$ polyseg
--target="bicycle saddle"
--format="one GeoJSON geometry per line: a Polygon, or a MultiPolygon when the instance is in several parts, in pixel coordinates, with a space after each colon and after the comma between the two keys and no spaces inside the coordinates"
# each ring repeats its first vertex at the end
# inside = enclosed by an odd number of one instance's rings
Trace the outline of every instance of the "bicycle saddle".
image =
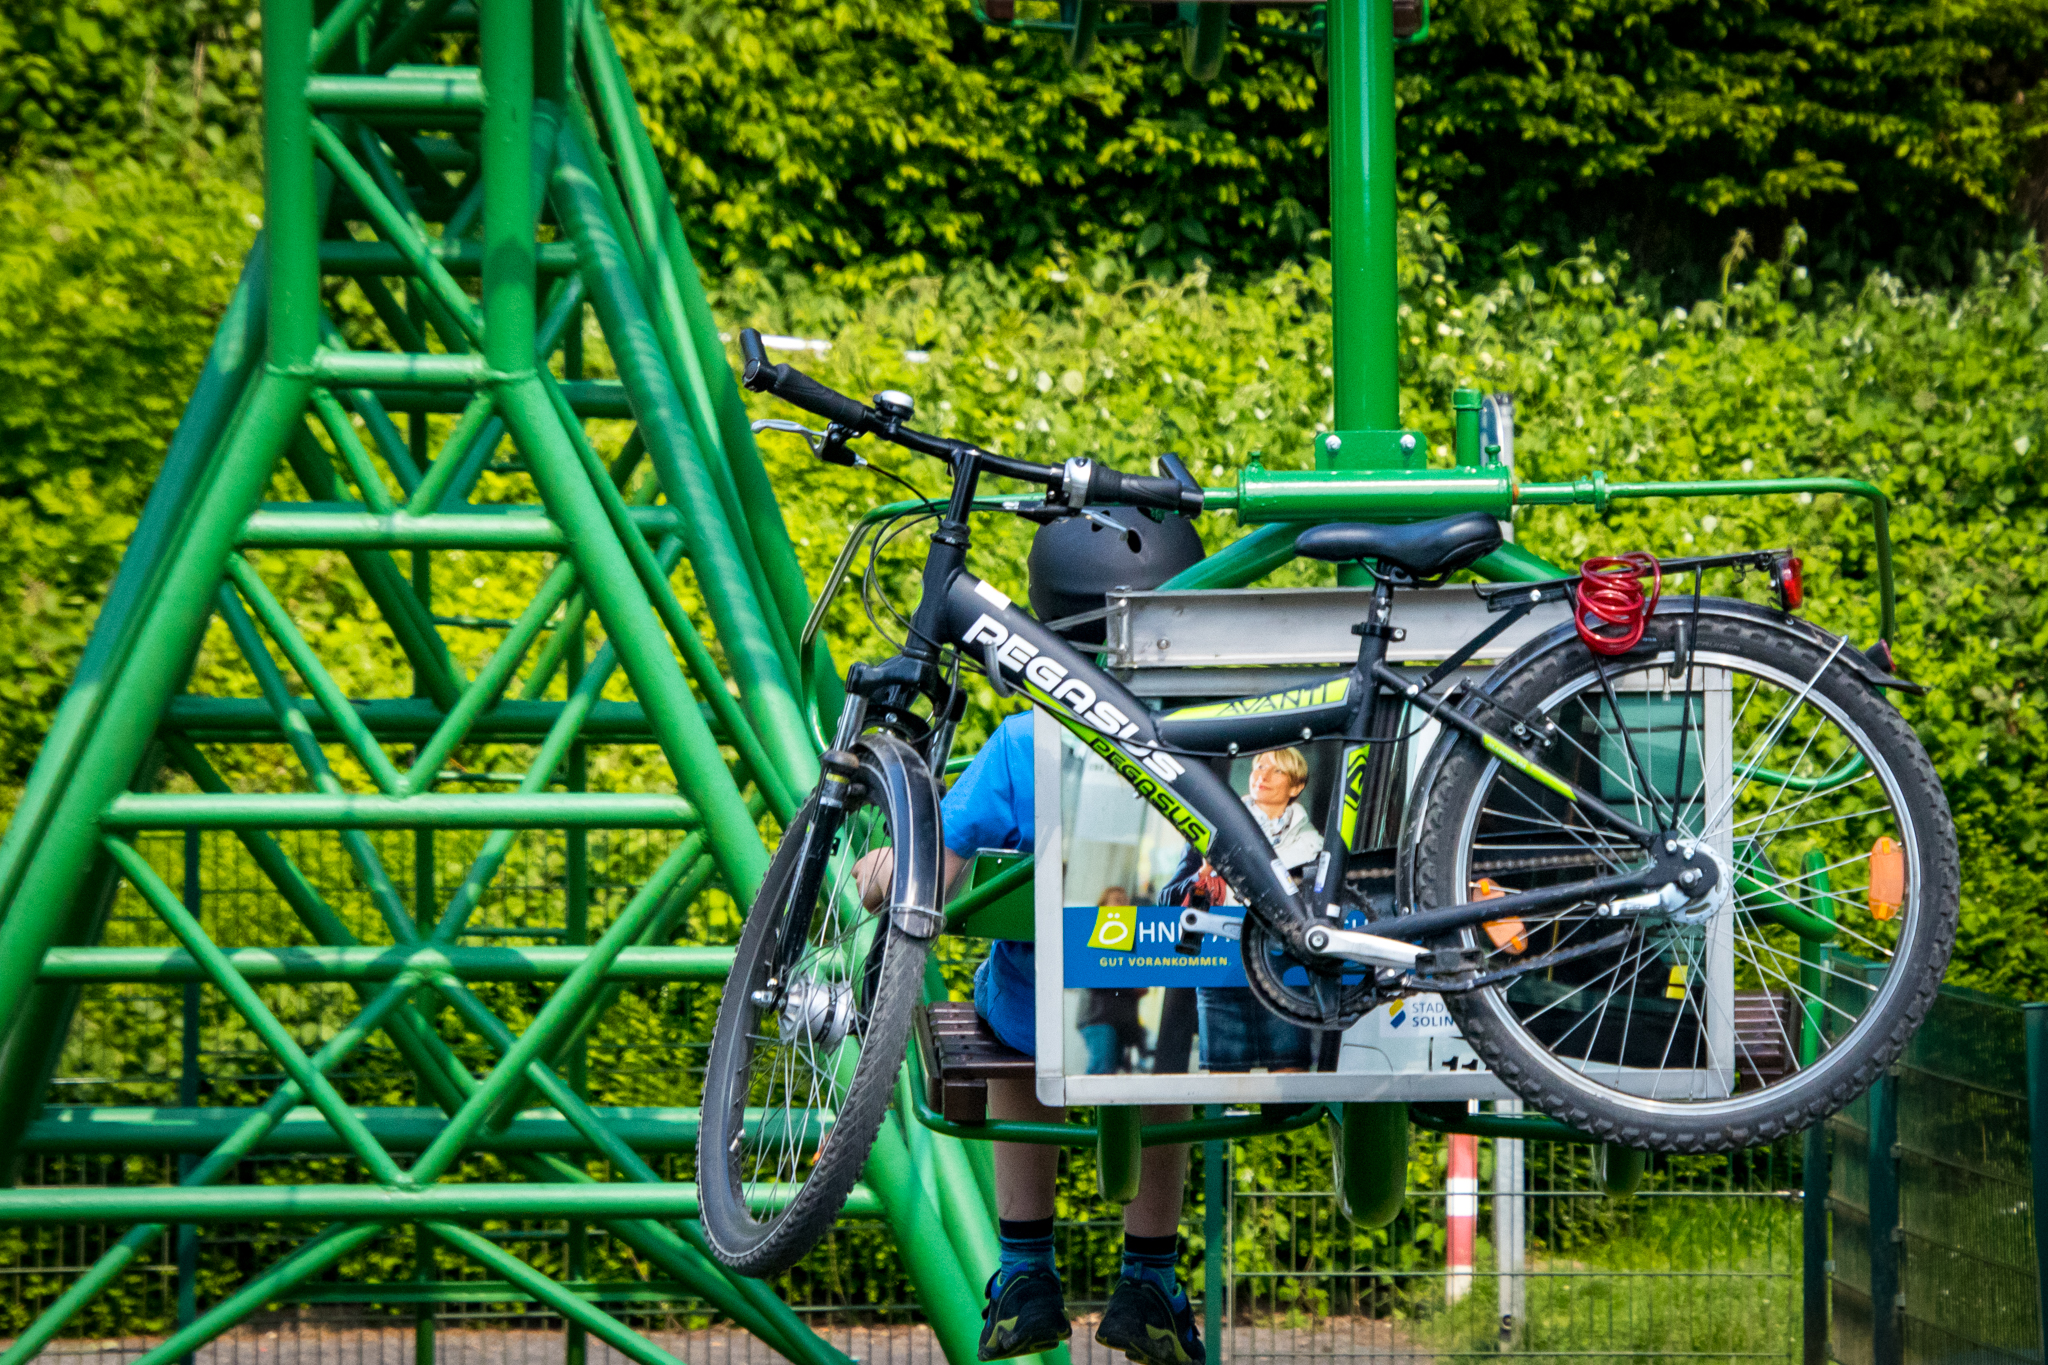
{"type": "Polygon", "coordinates": [[[1465,568],[1500,546],[1503,538],[1498,522],[1485,512],[1472,512],[1435,520],[1399,525],[1336,523],[1315,526],[1303,532],[1296,543],[1296,553],[1306,558],[1340,563],[1372,558],[1385,566],[1399,568],[1415,579],[1435,578],[1465,568]]]}

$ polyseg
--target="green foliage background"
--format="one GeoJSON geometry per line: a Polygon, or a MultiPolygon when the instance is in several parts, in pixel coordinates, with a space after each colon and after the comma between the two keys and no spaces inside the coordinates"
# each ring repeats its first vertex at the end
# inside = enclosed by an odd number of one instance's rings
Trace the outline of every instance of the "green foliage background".
{"type": "MultiPolygon", "coordinates": [[[[1932,690],[1907,706],[1949,786],[1967,857],[1963,936],[1952,979],[2015,996],[2048,992],[2048,811],[2040,794],[2048,573],[2048,273],[2019,238],[2044,201],[2042,0],[1722,5],[1700,0],[1445,0],[1433,43],[1403,53],[1403,419],[1447,450],[1450,389],[1470,383],[1516,396],[1521,477],[1666,479],[1830,473],[1874,480],[1896,499],[1904,669],[1932,690]]],[[[833,341],[815,369],[841,388],[905,387],[931,422],[1022,454],[1091,453],[1134,471],[1168,448],[1222,483],[1256,450],[1273,466],[1301,465],[1329,408],[1324,93],[1297,19],[1269,10],[1241,32],[1224,80],[1206,89],[1182,80],[1164,35],[1108,44],[1087,71],[1069,72],[1049,43],[983,31],[954,0],[792,0],[784,5],[635,0],[608,9],[725,320],[833,341]]],[[[254,18],[239,5],[30,0],[0,16],[0,779],[19,784],[70,674],[262,212],[246,140],[255,118],[254,18]]],[[[1813,615],[1863,643],[1877,633],[1871,537],[1859,508],[1819,502],[1644,503],[1524,514],[1523,542],[1565,564],[1592,553],[1791,544],[1806,553],[1813,615]]],[[[331,562],[277,557],[265,570],[354,690],[404,695],[376,614],[331,562]]],[[[895,486],[812,463],[789,443],[769,450],[809,578],[817,583],[854,520],[895,486]]],[[[651,1071],[702,1018],[702,1001],[635,993],[599,1043],[600,1098],[643,1104],[672,1097],[651,1071]]],[[[73,1067],[115,1077],[145,1103],[168,1066],[161,1003],[116,999],[74,1043],[73,1067]]],[[[858,1233],[801,1288],[881,1303],[898,1291],[875,1234],[858,1233]]],[[[1310,1180],[1320,1139],[1248,1151],[1239,1180],[1310,1180]]],[[[480,615],[508,615],[533,585],[481,557],[464,606],[480,615]]],[[[986,576],[1021,592],[1025,528],[997,522],[979,543],[986,576]]],[[[878,648],[850,597],[828,621],[841,661],[878,648]]],[[[1418,1219],[1376,1249],[1391,1265],[1431,1255],[1440,1230],[1418,1219]]],[[[407,1098],[386,1058],[354,1081],[366,1102],[407,1098]]],[[[314,1038],[344,1002],[304,991],[291,1003],[314,1038]]],[[[103,1323],[142,1324],[164,1304],[142,1293],[110,1302],[103,1323]]],[[[201,658],[207,683],[247,690],[224,649],[201,658]]],[[[401,1250],[380,1245],[352,1273],[401,1274],[401,1250]]],[[[730,909],[712,898],[692,934],[730,935],[730,909]]],[[[288,756],[257,750],[239,775],[277,780],[288,756]]],[[[1415,1183],[1437,1182],[1441,1149],[1418,1144],[1415,1183]]],[[[985,693],[969,719],[970,741],[999,714],[985,693]]],[[[487,496],[525,499],[518,480],[491,476],[487,496]]],[[[1213,546],[1237,532],[1218,516],[1203,528],[1213,546]]],[[[27,1243],[8,1232],[0,1260],[20,1262],[27,1243]]],[[[908,590],[909,541],[888,577],[908,590]]],[[[898,468],[929,488],[935,469],[898,468]]]]}
{"type": "MultiPolygon", "coordinates": [[[[982,27],[963,0],[620,0],[605,7],[698,245],[717,274],[790,272],[858,288],[988,261],[1019,270],[1114,254],[1169,274],[1200,263],[1249,275],[1318,254],[1327,219],[1327,90],[1313,59],[1319,43],[1301,12],[1243,6],[1224,77],[1205,87],[1184,78],[1171,29],[1106,41],[1085,70],[1069,69],[1056,40],[982,27]]],[[[1525,242],[1558,258],[1588,239],[1629,252],[1683,301],[1701,288],[1737,227],[1772,247],[1795,219],[1813,236],[1812,268],[1854,282],[1874,263],[1928,283],[1966,280],[1972,253],[2048,221],[2048,0],[1434,0],[1432,39],[1398,54],[1402,194],[1414,208],[1442,203],[1479,276],[1525,242]]],[[[0,159],[91,158],[229,145],[256,123],[255,14],[250,0],[22,0],[0,11],[0,159]]],[[[1131,4],[1111,17],[1142,22],[1174,7],[1131,4]]],[[[1044,16],[1051,0],[1026,0],[1022,14],[1044,16]]]]}

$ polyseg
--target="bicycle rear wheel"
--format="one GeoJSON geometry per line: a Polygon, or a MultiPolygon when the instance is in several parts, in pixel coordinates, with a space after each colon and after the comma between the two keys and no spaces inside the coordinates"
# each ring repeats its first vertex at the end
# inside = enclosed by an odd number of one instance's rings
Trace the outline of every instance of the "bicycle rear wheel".
{"type": "MultiPolygon", "coordinates": [[[[899,835],[921,814],[936,831],[936,811],[912,812],[903,803],[931,797],[888,780],[867,753],[843,812],[822,807],[815,792],[785,832],[744,928],[721,1000],[706,1067],[697,1155],[700,1213],[707,1241],[721,1265],[756,1278],[779,1274],[805,1256],[829,1230],[855,1184],[887,1111],[922,985],[927,943],[892,925],[889,914],[865,911],[853,881],[855,864],[871,851],[894,847],[901,856],[937,860],[936,838],[915,853],[899,835]]],[[[868,736],[861,744],[899,744],[886,736],[868,736]]],[[[935,886],[939,868],[931,866],[922,884],[935,886]]],[[[899,867],[895,885],[904,886],[907,870],[899,867]]]]}
{"type": "MultiPolygon", "coordinates": [[[[1672,650],[1691,626],[1691,600],[1666,602],[1642,648],[1616,659],[1596,656],[1566,630],[1501,666],[1470,705],[1498,729],[1520,720],[1541,746],[1530,753],[1644,826],[1698,839],[1715,858],[1721,884],[1705,906],[1665,918],[1602,918],[1591,902],[1464,931],[1452,941],[1481,953],[1481,973],[1506,973],[1496,984],[1445,997],[1466,1038],[1504,1082],[1540,1110],[1603,1138],[1638,1148],[1692,1152],[1748,1147],[1805,1127],[1844,1107],[1901,1053],[1933,1001],[1954,940],[1959,884],[1958,858],[1949,810],[1930,760],[1900,714],[1845,661],[1845,643],[1712,598],[1702,604],[1689,670],[1672,650]]],[[[1413,905],[1434,907],[1626,871],[1646,862],[1642,849],[1587,820],[1572,803],[1456,734],[1438,743],[1413,845],[1413,905]]]]}

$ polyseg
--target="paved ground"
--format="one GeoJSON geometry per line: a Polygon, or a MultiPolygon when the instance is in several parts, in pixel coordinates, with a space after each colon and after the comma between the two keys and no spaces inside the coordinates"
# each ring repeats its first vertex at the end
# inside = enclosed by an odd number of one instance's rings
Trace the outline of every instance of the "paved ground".
{"type": "MultiPolygon", "coordinates": [[[[293,1322],[270,1329],[245,1329],[196,1353],[196,1365],[416,1365],[411,1329],[386,1327],[342,1328],[293,1322]]],[[[1433,1358],[1415,1351],[1395,1324],[1383,1320],[1332,1317],[1302,1329],[1238,1327],[1228,1330],[1224,1359],[1262,1365],[1325,1365],[1329,1362],[1401,1362],[1405,1365],[1424,1365],[1433,1358]]],[[[443,1327],[436,1335],[435,1365],[565,1365],[564,1337],[560,1331],[477,1330],[443,1327]]],[[[922,1326],[824,1329],[823,1336],[865,1365],[945,1365],[930,1331],[922,1326]]],[[[650,1335],[659,1345],[691,1365],[787,1365],[783,1358],[750,1336],[720,1328],[650,1335]]],[[[42,1361],[102,1365],[133,1361],[155,1343],[151,1340],[63,1342],[41,1354],[42,1361]]],[[[1121,1365],[1122,1358],[1094,1344],[1092,1318],[1076,1319],[1073,1347],[1074,1365],[1121,1365]]],[[[590,1365],[624,1365],[628,1358],[593,1339],[587,1358],[590,1365]]]]}

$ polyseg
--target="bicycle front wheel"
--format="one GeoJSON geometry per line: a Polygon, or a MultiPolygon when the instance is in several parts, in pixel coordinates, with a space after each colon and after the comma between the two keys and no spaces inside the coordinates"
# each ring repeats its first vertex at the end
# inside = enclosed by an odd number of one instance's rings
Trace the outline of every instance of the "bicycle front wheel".
{"type": "MultiPolygon", "coordinates": [[[[721,1265],[756,1278],[775,1275],[793,1266],[828,1232],[861,1172],[887,1110],[922,987],[927,944],[862,906],[854,870],[864,857],[885,849],[916,857],[897,836],[917,814],[897,806],[917,796],[888,781],[867,756],[843,811],[824,808],[815,792],[785,832],[745,924],[722,998],[707,1061],[697,1151],[700,1215],[708,1243],[721,1265]]],[[[864,743],[895,743],[884,736],[872,736],[864,743]]]]}
{"type": "MultiPolygon", "coordinates": [[[[1900,714],[1846,662],[1847,644],[1733,603],[1703,602],[1687,658],[1673,650],[1695,629],[1691,600],[1666,602],[1642,648],[1615,659],[1596,655],[1569,633],[1504,664],[1471,705],[1497,730],[1521,722],[1539,761],[1646,827],[1698,840],[1715,860],[1720,884],[1704,904],[1664,917],[1603,917],[1591,901],[1466,930],[1453,941],[1477,952],[1493,984],[1445,997],[1466,1038],[1504,1083],[1541,1111],[1610,1141],[1653,1150],[1696,1152],[1748,1147],[1803,1128],[1844,1107],[1902,1052],[1932,1003],[1955,939],[1959,860],[1948,806],[1930,760],[1900,714]]],[[[1640,847],[1587,819],[1574,803],[1456,734],[1440,739],[1414,842],[1413,903],[1427,908],[1624,872],[1647,861],[1640,847]]]]}

